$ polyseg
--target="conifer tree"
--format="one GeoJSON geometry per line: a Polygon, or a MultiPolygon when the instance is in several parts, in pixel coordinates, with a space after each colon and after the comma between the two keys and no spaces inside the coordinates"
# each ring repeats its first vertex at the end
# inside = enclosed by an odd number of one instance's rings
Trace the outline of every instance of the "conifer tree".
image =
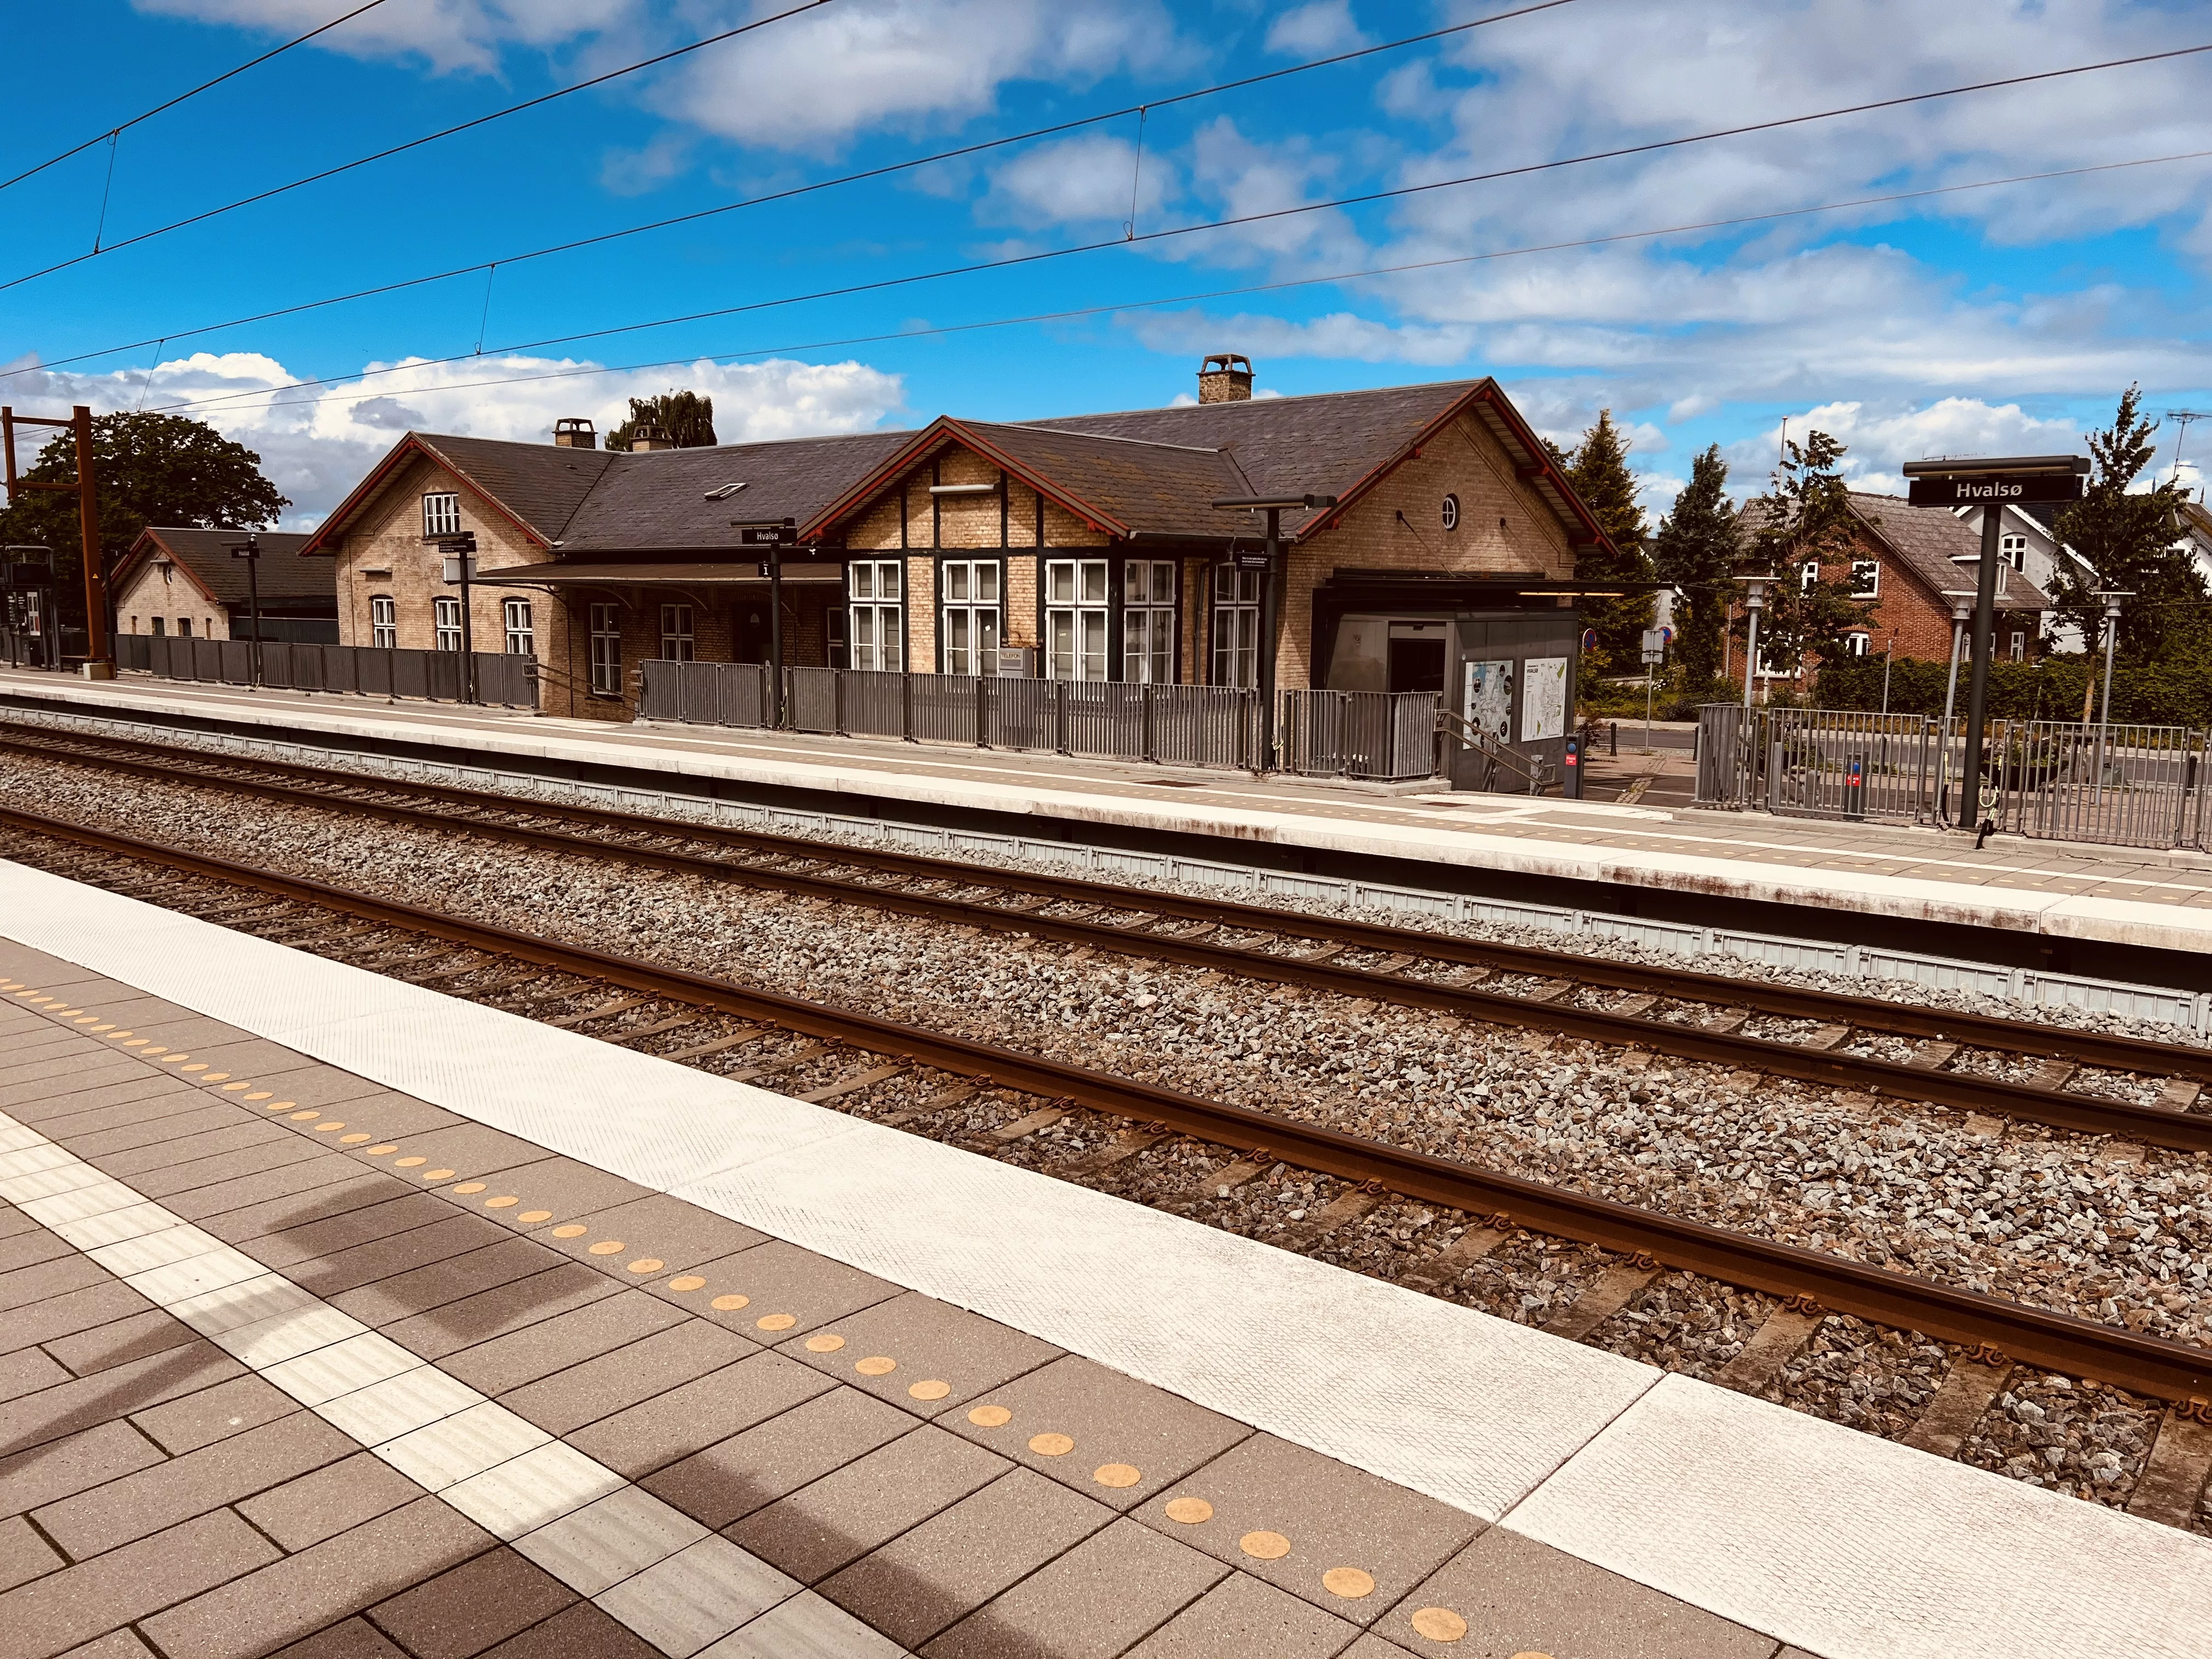
{"type": "MultiPolygon", "coordinates": [[[[1598,422],[1584,433],[1566,468],[1566,477],[1613,545],[1587,549],[1577,554],[1575,574],[1577,582],[1650,582],[1653,572],[1647,550],[1649,528],[1627,462],[1629,443],[1612,420],[1609,410],[1601,410],[1598,422]]],[[[1651,626],[1655,603],[1648,592],[1616,598],[1586,597],[1577,602],[1584,625],[1598,635],[1598,660],[1585,664],[1586,672],[1626,673],[1641,672],[1641,634],[1651,626]]]]}
{"type": "Polygon", "coordinates": [[[1735,518],[1724,494],[1728,468],[1716,444],[1694,459],[1690,483],[1677,495],[1672,512],[1663,520],[1653,549],[1656,575],[1680,592],[1674,610],[1674,659],[1680,668],[1686,693],[1695,700],[1711,696],[1720,675],[1725,625],[1733,591],[1730,577],[1741,556],[1735,518]]]}
{"type": "Polygon", "coordinates": [[[2162,658],[2202,625],[2207,586],[2190,555],[2179,548],[2179,515],[2188,494],[2174,479],[2143,490],[2133,488],[2154,454],[2155,425],[2142,413],[2140,387],[2132,384],[2121,396],[2112,427],[2085,435],[2095,471],[2081,501],[2066,507],[2056,518],[2056,536],[2090,566],[2089,571],[2063,564],[2052,581],[2053,619],[2076,623],[2094,653],[2100,648],[2105,602],[2093,596],[2098,589],[2125,591],[2133,596],[2122,602],[2119,648],[2137,661],[2162,658]]]}

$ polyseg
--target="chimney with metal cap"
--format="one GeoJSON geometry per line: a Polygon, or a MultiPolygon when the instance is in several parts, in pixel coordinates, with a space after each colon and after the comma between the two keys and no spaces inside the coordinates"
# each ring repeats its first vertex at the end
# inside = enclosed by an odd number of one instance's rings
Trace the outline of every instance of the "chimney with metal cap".
{"type": "Polygon", "coordinates": [[[631,434],[630,447],[633,453],[675,449],[678,447],[675,440],[662,428],[655,424],[647,423],[636,427],[631,434]]]}
{"type": "Polygon", "coordinates": [[[1222,353],[1209,355],[1205,360],[1199,375],[1199,400],[1201,404],[1247,401],[1252,398],[1253,373],[1250,360],[1241,354],[1222,353]]]}
{"type": "Polygon", "coordinates": [[[556,447],[587,449],[596,449],[596,433],[592,423],[589,419],[580,417],[561,417],[556,421],[552,441],[556,447]]]}

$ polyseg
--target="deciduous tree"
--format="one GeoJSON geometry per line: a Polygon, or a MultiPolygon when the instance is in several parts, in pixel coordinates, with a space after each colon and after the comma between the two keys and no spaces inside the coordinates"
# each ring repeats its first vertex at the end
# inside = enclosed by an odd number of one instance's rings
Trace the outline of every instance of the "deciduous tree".
{"type": "Polygon", "coordinates": [[[2154,454],[2155,424],[2142,413],[2140,387],[2131,385],[2122,395],[2111,428],[2085,434],[2094,471],[2082,500],[2066,507],[2056,517],[2056,535],[2088,563],[2094,574],[2063,566],[2053,579],[2051,597],[2057,608],[2049,619],[2075,622],[2094,652],[2102,639],[2104,601],[2094,596],[2098,589],[2126,591],[2119,628],[2119,647],[2131,659],[2153,660],[2166,656],[2186,637],[2204,629],[2207,587],[2191,557],[2179,547],[2179,515],[2187,495],[2176,481],[2136,488],[2154,454]]]}
{"type": "Polygon", "coordinates": [[[1871,607],[1851,597],[1847,574],[1855,547],[1856,521],[1839,468],[1846,447],[1826,433],[1814,429],[1802,445],[1789,441],[1768,493],[1747,503],[1753,560],[1778,577],[1759,626],[1761,658],[1768,664],[1787,671],[1815,657],[1832,660],[1849,654],[1846,635],[1871,626],[1871,607]],[[1832,580],[1826,573],[1835,568],[1845,573],[1846,580],[1832,580]]]}
{"type": "Polygon", "coordinates": [[[629,451],[637,430],[647,427],[659,428],[680,447],[714,447],[719,442],[714,427],[713,400],[688,389],[644,398],[629,398],[630,416],[605,434],[605,446],[609,450],[629,451]]]}

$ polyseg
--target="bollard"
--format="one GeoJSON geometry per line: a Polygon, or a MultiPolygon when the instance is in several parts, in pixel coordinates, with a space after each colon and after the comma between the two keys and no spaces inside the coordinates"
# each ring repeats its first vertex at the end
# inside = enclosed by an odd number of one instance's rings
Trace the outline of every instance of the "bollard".
{"type": "Polygon", "coordinates": [[[1582,798],[1583,793],[1581,771],[1582,740],[1578,735],[1571,735],[1566,738],[1562,769],[1563,798],[1577,799],[1582,798]]]}

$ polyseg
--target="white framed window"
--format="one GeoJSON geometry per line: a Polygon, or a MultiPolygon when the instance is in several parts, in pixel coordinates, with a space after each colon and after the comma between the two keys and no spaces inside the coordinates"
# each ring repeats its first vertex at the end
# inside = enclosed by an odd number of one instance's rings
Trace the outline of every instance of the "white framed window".
{"type": "Polygon", "coordinates": [[[396,600],[387,594],[371,597],[370,605],[372,646],[378,648],[397,648],[396,600]]]}
{"type": "Polygon", "coordinates": [[[660,659],[668,661],[690,662],[695,660],[694,607],[688,604],[665,604],[660,606],[660,659]]]}
{"type": "Polygon", "coordinates": [[[461,528],[458,492],[433,492],[422,495],[422,512],[423,536],[427,538],[459,534],[461,528]]]}
{"type": "Polygon", "coordinates": [[[1820,583],[1821,568],[1819,561],[1806,561],[1801,568],[1801,592],[1811,593],[1820,583]]]}
{"type": "Polygon", "coordinates": [[[1879,560],[1854,560],[1851,563],[1850,598],[1864,600],[1878,599],[1881,566],[1879,560]]]}
{"type": "Polygon", "coordinates": [[[947,561],[941,567],[943,672],[949,674],[989,674],[996,672],[1001,625],[1002,574],[998,562],[988,561],[947,561]]]}
{"type": "Polygon", "coordinates": [[[848,651],[852,669],[900,672],[903,667],[903,592],[902,563],[896,560],[854,562],[848,566],[848,651]]]}
{"type": "Polygon", "coordinates": [[[503,601],[503,615],[507,653],[514,655],[532,656],[535,652],[532,602],[527,599],[509,599],[503,601]]]}
{"type": "Polygon", "coordinates": [[[1870,635],[1864,632],[1854,632],[1844,636],[1849,655],[1855,657],[1864,657],[1869,654],[1870,645],[1870,635]]]}
{"type": "Polygon", "coordinates": [[[1046,566],[1046,628],[1048,678],[1060,680],[1102,681],[1108,678],[1108,561],[1101,560],[1050,560],[1046,566]]]}
{"type": "Polygon", "coordinates": [[[1455,531],[1459,523],[1461,512],[1459,499],[1455,494],[1447,493],[1443,499],[1441,513],[1442,526],[1445,532],[1455,531]]]}
{"type": "Polygon", "coordinates": [[[2000,538],[2000,561],[2015,570],[2025,571],[2028,538],[2024,533],[2007,533],[2000,538]]]}
{"type": "Polygon", "coordinates": [[[463,641],[461,602],[458,597],[440,596],[434,599],[434,621],[435,634],[435,648],[443,651],[460,651],[463,641]]]}
{"type": "Polygon", "coordinates": [[[2024,661],[2027,656],[2028,635],[2026,631],[2014,631],[2010,634],[2009,643],[2009,657],[2012,661],[2024,661]]]}
{"type": "Polygon", "coordinates": [[[1261,573],[1223,565],[1215,568],[1212,617],[1212,684],[1250,688],[1258,685],[1261,573]]]}
{"type": "Polygon", "coordinates": [[[623,689],[622,633],[619,605],[612,603],[592,603],[588,608],[589,653],[592,690],[595,695],[620,696],[623,689]]]}
{"type": "Polygon", "coordinates": [[[1168,560],[1129,560],[1123,562],[1123,680],[1137,684],[1172,684],[1175,678],[1177,563],[1168,560]]]}

